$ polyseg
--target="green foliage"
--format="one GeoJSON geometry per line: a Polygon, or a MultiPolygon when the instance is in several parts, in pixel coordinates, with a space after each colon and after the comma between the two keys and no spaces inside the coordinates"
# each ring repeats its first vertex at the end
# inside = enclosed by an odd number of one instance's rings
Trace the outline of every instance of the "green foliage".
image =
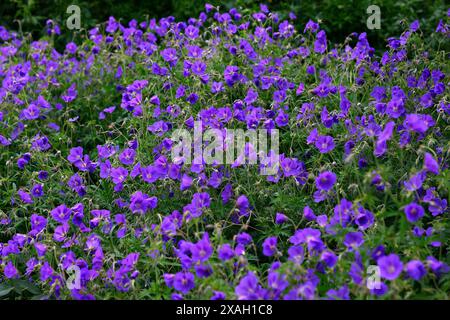
{"type": "Polygon", "coordinates": [[[88,29],[98,23],[104,22],[111,16],[127,21],[134,19],[141,21],[148,18],[158,18],[171,15],[178,20],[185,20],[191,17],[197,17],[204,8],[205,2],[227,9],[234,7],[253,11],[259,9],[259,3],[266,3],[271,10],[279,12],[280,17],[284,18],[292,11],[297,17],[296,27],[303,27],[309,19],[320,20],[330,39],[334,42],[343,42],[348,35],[353,32],[367,32],[370,44],[376,48],[383,48],[388,37],[399,35],[404,28],[404,24],[419,18],[421,25],[428,27],[423,31],[429,31],[436,26],[442,12],[448,9],[444,0],[427,1],[419,0],[408,0],[404,1],[388,0],[319,0],[315,1],[295,0],[286,1],[282,0],[267,1],[247,0],[233,0],[229,1],[209,0],[172,0],[168,1],[152,0],[133,1],[111,0],[95,1],[83,0],[5,0],[0,6],[0,24],[14,29],[31,32],[36,36],[42,34],[46,20],[51,19],[58,22],[62,27],[67,39],[71,38],[73,32],[65,28],[65,20],[69,16],[66,12],[67,7],[72,4],[80,6],[82,13],[82,28],[88,29]],[[378,5],[381,10],[381,30],[369,30],[366,25],[366,21],[369,15],[365,10],[371,5],[378,5]]]}

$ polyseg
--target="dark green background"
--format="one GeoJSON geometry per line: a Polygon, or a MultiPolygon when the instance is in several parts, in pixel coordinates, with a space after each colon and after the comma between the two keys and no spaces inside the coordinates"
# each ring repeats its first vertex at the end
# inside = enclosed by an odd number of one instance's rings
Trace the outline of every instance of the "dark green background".
{"type": "Polygon", "coordinates": [[[1,0],[0,9],[0,24],[6,26],[10,29],[32,32],[36,38],[43,32],[45,21],[51,19],[58,21],[62,27],[63,39],[72,37],[73,33],[65,28],[66,8],[71,4],[79,5],[82,11],[82,27],[89,28],[97,23],[106,21],[111,15],[126,21],[134,18],[140,21],[149,17],[161,17],[172,15],[179,20],[184,20],[190,17],[198,17],[199,12],[203,10],[206,2],[228,9],[234,7],[239,8],[258,9],[260,3],[266,3],[272,11],[279,11],[281,18],[286,17],[290,10],[298,16],[297,24],[302,30],[307,19],[322,20],[322,27],[327,31],[329,39],[336,42],[342,42],[346,36],[353,32],[367,32],[372,45],[378,48],[384,47],[386,37],[397,36],[404,30],[403,20],[409,23],[415,19],[419,19],[423,30],[430,32],[435,29],[439,19],[445,18],[447,8],[444,0],[406,0],[402,1],[394,0],[298,0],[278,1],[234,0],[229,1],[201,0],[134,0],[130,1],[118,0],[54,0],[1,0]],[[366,20],[368,16],[366,12],[367,7],[373,4],[381,6],[381,30],[368,30],[366,26],[366,20]]]}

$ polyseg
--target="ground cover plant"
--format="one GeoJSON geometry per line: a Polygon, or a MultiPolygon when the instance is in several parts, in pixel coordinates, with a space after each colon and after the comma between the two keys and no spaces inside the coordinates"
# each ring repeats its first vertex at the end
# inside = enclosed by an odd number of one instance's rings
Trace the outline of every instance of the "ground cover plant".
{"type": "MultiPolygon", "coordinates": [[[[114,18],[86,32],[86,39],[81,43],[68,42],[62,53],[53,47],[61,28],[51,20],[47,22],[48,36],[37,40],[0,28],[0,298],[13,299],[447,299],[450,291],[449,260],[449,144],[448,53],[445,49],[450,33],[448,21],[450,12],[444,12],[433,33],[422,33],[419,21],[411,21],[409,27],[397,38],[389,38],[386,51],[376,52],[368,42],[366,33],[352,33],[343,44],[330,43],[320,24],[310,20],[302,29],[294,28],[295,14],[283,19],[263,5],[252,14],[242,14],[235,9],[223,12],[208,4],[199,16],[180,23],[172,17],[157,20],[121,22],[114,18]],[[227,164],[201,162],[192,164],[172,156],[172,133],[179,128],[192,132],[197,121],[206,129],[279,130],[279,168],[273,175],[261,174],[265,163],[251,164],[241,157],[227,164]]],[[[248,158],[256,155],[250,142],[244,150],[248,158]]]]}

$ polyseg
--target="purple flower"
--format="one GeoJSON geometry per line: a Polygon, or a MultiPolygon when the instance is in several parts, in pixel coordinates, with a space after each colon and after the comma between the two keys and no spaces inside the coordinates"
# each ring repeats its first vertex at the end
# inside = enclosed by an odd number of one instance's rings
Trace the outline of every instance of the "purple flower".
{"type": "Polygon", "coordinates": [[[201,58],[203,53],[203,49],[198,46],[194,45],[187,45],[186,47],[188,51],[188,56],[195,59],[201,58]]]}
{"type": "Polygon", "coordinates": [[[25,190],[19,189],[17,193],[18,194],[21,201],[26,204],[30,204],[34,202],[33,201],[31,195],[27,192],[23,191],[25,190]]]}
{"type": "Polygon", "coordinates": [[[110,33],[114,33],[119,28],[119,24],[115,19],[114,17],[110,16],[106,27],[106,32],[110,33]]]}
{"type": "Polygon", "coordinates": [[[218,249],[218,258],[223,261],[227,261],[233,258],[235,255],[234,251],[230,245],[231,244],[222,244],[218,249]]]}
{"type": "Polygon", "coordinates": [[[412,32],[414,32],[418,30],[420,26],[419,20],[416,20],[412,22],[409,27],[412,32]]]}
{"type": "Polygon", "coordinates": [[[316,216],[313,211],[309,206],[305,206],[303,210],[303,214],[304,218],[310,221],[314,221],[316,218],[316,216]]]}
{"type": "Polygon", "coordinates": [[[47,219],[43,217],[36,214],[32,214],[30,219],[31,223],[31,226],[32,230],[30,231],[30,235],[35,235],[42,231],[46,226],[47,224],[47,219]]]}
{"type": "Polygon", "coordinates": [[[246,245],[250,244],[253,240],[251,236],[248,233],[242,232],[237,235],[236,236],[236,242],[239,244],[246,245]]]}
{"type": "Polygon", "coordinates": [[[46,180],[48,177],[48,172],[43,170],[41,171],[39,171],[38,176],[39,179],[42,180],[46,180]]]}
{"type": "Polygon", "coordinates": [[[4,275],[7,279],[16,278],[19,276],[18,271],[14,265],[11,261],[8,261],[5,266],[4,269],[4,275]]]}
{"type": "Polygon", "coordinates": [[[81,196],[83,196],[85,193],[85,187],[83,184],[83,180],[81,176],[77,173],[76,173],[69,179],[68,184],[69,187],[76,192],[81,196]]]}
{"type": "Polygon", "coordinates": [[[184,297],[180,294],[174,293],[171,295],[171,299],[175,301],[180,301],[184,300],[184,297]]]}
{"type": "Polygon", "coordinates": [[[268,237],[263,243],[263,253],[264,255],[269,257],[275,255],[277,252],[277,237],[268,237]]]}
{"type": "Polygon", "coordinates": [[[281,168],[283,169],[283,173],[285,177],[295,176],[299,176],[301,173],[305,172],[305,168],[304,163],[300,161],[295,158],[285,158],[281,160],[281,168]]]}
{"type": "Polygon", "coordinates": [[[145,167],[142,167],[141,170],[141,174],[142,180],[143,180],[148,183],[153,183],[157,181],[161,176],[161,173],[156,166],[149,166],[145,167]]]}
{"type": "Polygon", "coordinates": [[[192,64],[191,69],[192,73],[198,76],[201,76],[205,74],[206,70],[207,67],[205,63],[199,60],[197,60],[192,64]]]}
{"type": "Polygon", "coordinates": [[[119,159],[123,165],[132,165],[134,162],[136,154],[136,152],[134,149],[128,148],[127,148],[119,155],[119,159]]]}
{"type": "Polygon", "coordinates": [[[146,194],[145,194],[140,191],[137,191],[131,195],[130,199],[130,203],[129,207],[131,211],[135,214],[144,214],[150,209],[155,209],[157,205],[158,201],[158,199],[154,196],[150,197],[146,194]]]}
{"type": "Polygon", "coordinates": [[[98,235],[94,234],[91,234],[86,240],[85,246],[86,250],[90,251],[94,251],[100,248],[101,242],[101,240],[98,235]]]}
{"type": "Polygon", "coordinates": [[[193,39],[194,39],[198,38],[199,34],[199,29],[196,27],[192,25],[189,25],[185,30],[185,34],[188,38],[193,39]]]}
{"type": "Polygon", "coordinates": [[[319,148],[320,153],[327,153],[333,150],[335,146],[334,140],[333,137],[329,136],[319,136],[315,142],[315,145],[318,150],[319,148]]]}
{"type": "Polygon", "coordinates": [[[66,46],[67,53],[68,52],[72,54],[75,54],[77,49],[77,45],[75,43],[71,42],[69,42],[66,46]]]}
{"type": "Polygon", "coordinates": [[[165,132],[167,132],[170,128],[170,126],[171,124],[162,120],[160,120],[147,127],[147,130],[159,136],[163,136],[165,132]]]}
{"type": "Polygon", "coordinates": [[[30,104],[27,108],[22,111],[22,116],[24,119],[31,120],[38,119],[40,115],[40,108],[34,104],[30,104]]]}
{"type": "Polygon", "coordinates": [[[404,207],[404,211],[406,215],[407,220],[412,223],[414,223],[416,222],[424,216],[424,211],[423,207],[418,204],[414,202],[413,202],[404,207]]]}
{"type": "Polygon", "coordinates": [[[66,240],[67,234],[69,230],[70,226],[66,223],[63,224],[58,226],[54,229],[53,239],[58,242],[62,242],[66,240]]]}
{"type": "Polygon", "coordinates": [[[393,99],[387,103],[386,109],[386,113],[392,118],[396,119],[402,116],[404,113],[405,112],[404,103],[402,99],[393,99]]]}
{"type": "Polygon", "coordinates": [[[380,276],[388,280],[394,280],[401,274],[403,267],[403,265],[399,257],[395,254],[391,254],[387,256],[384,256],[378,259],[377,263],[380,268],[380,276]]]}
{"type": "Polygon", "coordinates": [[[122,95],[121,108],[122,108],[128,111],[133,112],[133,116],[138,117],[142,116],[142,112],[143,113],[141,104],[142,102],[142,91],[149,82],[146,80],[135,80],[134,82],[126,87],[126,89],[122,95]]]}
{"type": "Polygon", "coordinates": [[[361,285],[363,281],[363,268],[362,259],[360,254],[356,252],[355,257],[355,261],[351,264],[350,269],[348,274],[352,279],[353,282],[358,285],[361,285]]]}
{"type": "Polygon", "coordinates": [[[40,257],[44,256],[47,250],[47,246],[41,243],[35,243],[34,245],[37,253],[39,257],[40,257]]]}
{"type": "Polygon", "coordinates": [[[314,33],[318,31],[319,27],[319,24],[310,19],[307,23],[304,30],[304,33],[306,33],[306,31],[310,31],[314,33]]]}
{"type": "Polygon", "coordinates": [[[67,158],[72,164],[75,164],[81,162],[83,159],[83,148],[81,147],[75,147],[70,150],[70,153],[67,158]]]}
{"type": "Polygon", "coordinates": [[[447,201],[448,200],[439,198],[434,192],[435,188],[430,188],[426,190],[426,194],[423,198],[423,201],[429,205],[428,209],[432,214],[432,216],[436,216],[441,214],[446,210],[447,206],[447,201]]]}
{"type": "Polygon", "coordinates": [[[207,184],[215,189],[217,189],[220,185],[222,181],[222,174],[219,172],[214,171],[214,172],[211,173],[211,176],[207,184]]]}
{"type": "Polygon", "coordinates": [[[199,97],[198,94],[194,93],[191,93],[186,99],[189,103],[193,105],[194,104],[198,101],[199,97]]]}
{"type": "Polygon", "coordinates": [[[216,93],[220,92],[224,90],[223,85],[223,83],[221,82],[212,82],[211,87],[211,91],[212,93],[216,93]]]}
{"type": "Polygon", "coordinates": [[[277,224],[281,224],[279,225],[283,224],[288,221],[288,217],[282,213],[276,213],[275,222],[277,224]]]}
{"type": "Polygon", "coordinates": [[[296,231],[294,235],[289,238],[290,242],[295,245],[306,243],[310,254],[316,254],[321,252],[325,247],[324,243],[321,239],[321,234],[320,230],[312,228],[306,228],[304,229],[300,229],[296,231]]]}
{"type": "Polygon", "coordinates": [[[31,193],[33,197],[42,197],[44,195],[43,188],[43,184],[37,184],[32,187],[31,193]]]}
{"type": "Polygon", "coordinates": [[[301,265],[304,260],[304,250],[303,246],[299,245],[293,245],[295,246],[291,246],[288,250],[289,260],[293,262],[293,263],[297,265],[301,265]]]}
{"type": "Polygon", "coordinates": [[[396,124],[392,121],[386,124],[384,129],[383,130],[378,136],[378,138],[376,142],[376,146],[374,151],[374,155],[378,157],[382,156],[387,150],[387,142],[391,139],[395,125],[396,124]]]}
{"type": "Polygon", "coordinates": [[[31,148],[32,150],[36,150],[42,152],[43,152],[51,148],[51,145],[48,138],[46,136],[42,136],[39,134],[38,134],[34,136],[32,140],[32,144],[31,148]]]}
{"type": "Polygon", "coordinates": [[[67,222],[70,218],[71,214],[72,213],[70,208],[69,208],[64,204],[62,204],[52,210],[51,213],[52,218],[56,221],[63,224],[67,222]]]}
{"type": "Polygon", "coordinates": [[[173,287],[184,294],[186,294],[193,289],[194,289],[195,285],[195,279],[193,274],[189,272],[180,272],[176,273],[173,279],[173,287]]]}
{"type": "Polygon", "coordinates": [[[405,188],[409,191],[415,191],[421,188],[424,180],[425,180],[426,176],[425,171],[421,171],[411,177],[410,178],[409,180],[404,182],[404,184],[405,188]]]}
{"type": "Polygon", "coordinates": [[[365,230],[372,226],[374,222],[375,218],[373,214],[368,210],[364,209],[361,205],[357,211],[357,213],[355,219],[355,224],[358,225],[358,226],[360,230],[365,230]]]}
{"type": "Polygon", "coordinates": [[[343,242],[346,247],[350,249],[355,249],[361,246],[364,242],[364,238],[362,233],[360,232],[350,232],[348,233],[347,233],[343,242]]]}
{"type": "Polygon", "coordinates": [[[168,62],[171,67],[175,66],[178,60],[177,52],[176,49],[172,48],[168,48],[161,51],[161,57],[162,57],[164,61],[168,62]]]}
{"type": "Polygon", "coordinates": [[[374,283],[374,285],[372,289],[370,289],[370,293],[373,295],[380,296],[382,296],[386,294],[389,288],[388,287],[385,283],[381,282],[376,282],[378,283],[374,283]]]}
{"type": "Polygon", "coordinates": [[[431,154],[427,152],[426,154],[425,152],[424,162],[424,166],[426,170],[434,174],[439,174],[439,164],[431,154]]]}
{"type": "Polygon", "coordinates": [[[236,201],[236,206],[238,210],[238,214],[241,216],[247,216],[249,212],[249,207],[250,205],[248,199],[245,195],[240,195],[236,201]]]}
{"type": "Polygon", "coordinates": [[[224,188],[221,194],[222,202],[224,204],[228,203],[228,202],[233,195],[233,189],[231,184],[229,182],[224,188]]]}
{"type": "Polygon", "coordinates": [[[111,171],[110,175],[112,180],[115,185],[123,183],[126,179],[128,175],[128,170],[122,167],[117,167],[119,168],[112,168],[111,171]]]}
{"type": "Polygon", "coordinates": [[[320,259],[327,267],[332,268],[336,265],[338,258],[334,252],[328,250],[324,250],[326,251],[323,251],[320,257],[320,259]]]}
{"type": "Polygon", "coordinates": [[[412,260],[406,264],[405,269],[409,277],[417,281],[418,281],[426,275],[426,270],[424,264],[419,260],[412,260]]]}
{"type": "Polygon", "coordinates": [[[226,297],[225,293],[218,291],[214,291],[214,293],[212,297],[211,296],[210,300],[225,300],[226,298],[226,297]]]}
{"type": "Polygon", "coordinates": [[[271,270],[269,273],[267,277],[268,288],[269,288],[268,294],[267,298],[276,299],[278,299],[282,292],[289,286],[289,282],[287,280],[288,276],[285,274],[281,274],[275,271],[278,267],[279,266],[274,266],[273,264],[271,270]]]}
{"type": "Polygon", "coordinates": [[[181,192],[182,191],[189,189],[191,187],[193,180],[189,175],[185,174],[184,173],[181,179],[180,188],[181,192]]]}
{"type": "Polygon", "coordinates": [[[197,277],[202,278],[206,278],[212,275],[213,271],[212,267],[208,264],[196,264],[194,267],[197,277]]]}
{"type": "Polygon", "coordinates": [[[377,101],[381,101],[386,98],[386,90],[384,87],[380,86],[375,86],[370,95],[377,101]]]}
{"type": "Polygon", "coordinates": [[[426,132],[430,127],[434,126],[435,122],[432,116],[423,114],[407,114],[403,123],[404,126],[407,130],[412,131],[419,133],[426,133],[426,132]]]}
{"type": "Polygon", "coordinates": [[[4,146],[7,146],[11,144],[11,141],[7,138],[2,135],[0,135],[0,144],[4,146]]]}
{"type": "Polygon", "coordinates": [[[329,171],[325,171],[325,172],[320,173],[316,179],[316,187],[320,190],[328,191],[329,190],[333,187],[336,181],[336,176],[333,172],[329,171]]]}
{"type": "Polygon", "coordinates": [[[31,154],[29,153],[24,153],[23,156],[18,159],[17,164],[19,169],[23,170],[27,164],[28,164],[31,159],[31,154]]]}
{"type": "Polygon", "coordinates": [[[373,170],[372,175],[371,185],[375,185],[377,190],[380,191],[384,191],[385,189],[385,185],[383,181],[383,179],[375,170],[374,172],[373,170]]]}
{"type": "Polygon", "coordinates": [[[450,268],[447,264],[443,262],[438,260],[432,256],[428,256],[427,259],[427,264],[428,266],[431,270],[434,273],[439,277],[441,274],[450,272],[450,268]]]}
{"type": "Polygon", "coordinates": [[[327,49],[327,40],[325,31],[322,30],[317,33],[315,42],[314,43],[314,51],[317,53],[324,54],[327,49]]]}
{"type": "Polygon", "coordinates": [[[306,70],[306,74],[307,73],[311,75],[314,75],[316,73],[316,69],[314,65],[309,65],[311,66],[307,66],[306,70]]]}
{"type": "Polygon", "coordinates": [[[224,74],[224,78],[227,85],[231,87],[232,86],[237,82],[240,80],[239,68],[236,66],[227,66],[225,69],[224,74]]]}
{"type": "Polygon", "coordinates": [[[192,261],[195,262],[204,262],[208,260],[212,254],[213,252],[213,248],[210,242],[208,233],[206,232],[205,232],[202,239],[197,242],[192,248],[191,250],[192,254],[192,261]]]}
{"type": "Polygon", "coordinates": [[[66,93],[61,96],[61,98],[64,102],[69,103],[73,101],[77,96],[78,93],[76,89],[76,84],[74,83],[67,89],[66,93]]]}
{"type": "Polygon", "coordinates": [[[207,192],[203,192],[201,193],[197,193],[193,195],[192,202],[193,205],[199,208],[205,208],[209,207],[211,203],[211,199],[209,194],[207,192]]]}
{"type": "Polygon", "coordinates": [[[433,106],[433,98],[431,93],[429,92],[428,92],[421,96],[420,100],[420,104],[425,108],[429,108],[429,107],[433,106]]]}
{"type": "Polygon", "coordinates": [[[252,272],[248,272],[248,273],[245,277],[241,279],[240,283],[236,286],[235,291],[236,296],[240,300],[256,300],[261,299],[265,296],[265,291],[259,283],[258,277],[252,272]]]}
{"type": "Polygon", "coordinates": [[[328,298],[332,300],[349,300],[350,298],[350,293],[348,288],[346,284],[339,289],[338,290],[332,289],[328,290],[327,293],[328,298]]]}
{"type": "Polygon", "coordinates": [[[43,282],[47,281],[54,273],[54,271],[50,265],[47,261],[45,261],[40,270],[40,280],[43,282]]]}
{"type": "Polygon", "coordinates": [[[25,275],[30,276],[32,272],[34,272],[35,267],[38,265],[38,260],[36,258],[32,258],[27,261],[26,266],[27,266],[25,275]]]}

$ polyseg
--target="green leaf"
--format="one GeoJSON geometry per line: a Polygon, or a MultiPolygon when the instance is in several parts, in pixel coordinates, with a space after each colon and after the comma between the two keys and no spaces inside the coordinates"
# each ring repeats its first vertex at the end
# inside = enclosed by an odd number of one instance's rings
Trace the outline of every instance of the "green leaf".
{"type": "Polygon", "coordinates": [[[5,285],[0,285],[0,298],[8,295],[14,288],[15,287],[8,287],[5,285]]]}

